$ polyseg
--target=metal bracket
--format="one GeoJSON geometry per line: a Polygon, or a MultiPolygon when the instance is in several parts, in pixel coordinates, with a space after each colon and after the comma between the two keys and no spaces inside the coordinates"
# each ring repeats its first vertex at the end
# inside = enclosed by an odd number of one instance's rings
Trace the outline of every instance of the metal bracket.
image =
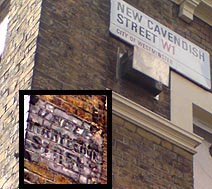
{"type": "MultiPolygon", "coordinates": [[[[155,96],[159,94],[163,89],[163,85],[161,81],[159,81],[157,77],[153,77],[152,75],[149,75],[149,69],[159,72],[160,74],[163,74],[164,70],[161,70],[161,73],[159,69],[164,69],[158,64],[152,63],[150,58],[149,62],[150,61],[148,64],[148,55],[145,54],[146,58],[144,63],[143,61],[145,60],[142,60],[144,55],[139,56],[139,57],[135,56],[135,47],[133,52],[129,54],[127,50],[122,50],[119,46],[117,52],[116,74],[116,80],[123,79],[121,78],[130,80],[134,83],[145,89],[155,96]],[[134,67],[134,61],[138,62],[142,67],[138,69],[134,67]]],[[[144,50],[140,52],[143,54],[144,50]]],[[[136,46],[137,53],[138,55],[138,51],[136,46]]]]}

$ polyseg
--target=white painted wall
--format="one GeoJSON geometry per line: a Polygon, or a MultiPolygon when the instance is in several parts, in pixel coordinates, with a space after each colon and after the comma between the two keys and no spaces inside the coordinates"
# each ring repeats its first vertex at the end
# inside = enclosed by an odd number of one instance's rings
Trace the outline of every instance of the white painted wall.
{"type": "MultiPolygon", "coordinates": [[[[190,132],[193,132],[193,124],[202,123],[207,126],[207,131],[212,130],[212,93],[207,91],[195,84],[185,78],[174,72],[171,72],[171,122],[184,129],[190,132]]],[[[193,169],[194,173],[194,189],[212,189],[212,158],[209,152],[209,148],[211,144],[205,140],[195,149],[197,152],[194,156],[194,165],[193,169]]]]}
{"type": "Polygon", "coordinates": [[[4,18],[4,19],[0,24],[0,56],[1,56],[4,50],[4,48],[6,40],[7,31],[9,20],[8,16],[4,18]]]}
{"type": "MultiPolygon", "coordinates": [[[[211,93],[207,91],[185,78],[174,72],[171,72],[171,122],[184,129],[188,131],[193,132],[193,104],[194,104],[200,108],[207,112],[207,116],[203,114],[200,115],[194,115],[197,116],[207,124],[212,126],[212,93],[211,93]]],[[[197,113],[198,114],[198,110],[197,113]]]]}
{"type": "Polygon", "coordinates": [[[25,138],[26,130],[27,126],[27,122],[29,110],[29,104],[30,96],[28,95],[24,95],[24,140],[25,138]]]}
{"type": "Polygon", "coordinates": [[[203,143],[196,148],[197,152],[198,153],[194,155],[194,189],[208,189],[212,188],[212,158],[209,153],[209,147],[212,144],[204,140],[203,143]]]}

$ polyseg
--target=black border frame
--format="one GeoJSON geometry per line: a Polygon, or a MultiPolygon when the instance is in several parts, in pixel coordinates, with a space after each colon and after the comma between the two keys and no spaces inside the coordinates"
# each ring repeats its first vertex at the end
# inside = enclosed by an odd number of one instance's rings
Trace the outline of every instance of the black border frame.
{"type": "MultiPolygon", "coordinates": [[[[19,187],[20,189],[25,188],[29,188],[34,187],[27,184],[24,184],[24,95],[106,95],[107,97],[107,184],[59,184],[63,188],[83,188],[88,186],[91,189],[99,188],[104,189],[112,188],[112,90],[19,90],[19,144],[19,187]]],[[[55,187],[55,184],[32,184],[39,188],[44,188],[49,187],[47,188],[55,187]]]]}

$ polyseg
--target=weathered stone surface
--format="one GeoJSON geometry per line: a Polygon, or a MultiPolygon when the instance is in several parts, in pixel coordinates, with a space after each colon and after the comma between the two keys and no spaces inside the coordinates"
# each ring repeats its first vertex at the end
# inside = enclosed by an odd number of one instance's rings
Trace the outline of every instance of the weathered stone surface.
{"type": "Polygon", "coordinates": [[[105,132],[105,119],[107,119],[104,115],[104,111],[106,111],[104,103],[101,98],[93,95],[90,97],[81,97],[81,95],[73,95],[61,96],[41,95],[33,98],[39,99],[30,105],[25,144],[25,151],[26,173],[25,182],[38,183],[38,174],[42,177],[43,174],[48,179],[55,183],[68,183],[66,181],[85,184],[107,182],[107,146],[107,138],[101,133],[105,132]],[[90,114],[92,118],[92,122],[83,115],[75,114],[71,111],[68,111],[70,106],[76,108],[74,109],[85,111],[89,105],[94,106],[91,108],[96,110],[90,114]],[[58,175],[55,179],[47,177],[46,173],[44,172],[39,173],[40,162],[46,165],[46,171],[58,175]],[[58,99],[60,99],[66,103],[68,107],[58,106],[58,99]],[[93,123],[93,116],[97,117],[102,119],[96,119],[93,123]],[[60,177],[61,173],[64,177],[60,177]],[[36,166],[33,164],[37,162],[36,166]],[[35,177],[32,176],[36,173],[35,177]]]}

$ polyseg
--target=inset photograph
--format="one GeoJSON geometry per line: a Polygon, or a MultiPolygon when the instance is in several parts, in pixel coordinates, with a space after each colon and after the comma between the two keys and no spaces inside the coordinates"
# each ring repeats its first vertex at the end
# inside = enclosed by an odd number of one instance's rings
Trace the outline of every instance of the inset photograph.
{"type": "Polygon", "coordinates": [[[21,154],[20,161],[20,184],[93,184],[91,185],[101,184],[106,186],[111,184],[111,123],[111,104],[112,94],[109,89],[104,91],[50,91],[46,92],[40,91],[20,91],[20,150],[21,154]]]}

